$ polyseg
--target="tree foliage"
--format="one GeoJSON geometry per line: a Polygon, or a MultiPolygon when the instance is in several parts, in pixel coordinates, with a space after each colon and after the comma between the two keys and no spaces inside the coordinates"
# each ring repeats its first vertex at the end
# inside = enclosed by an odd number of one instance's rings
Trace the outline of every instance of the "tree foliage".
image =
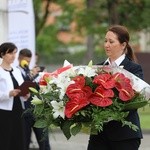
{"type": "Polygon", "coordinates": [[[135,31],[140,30],[144,28],[149,28],[150,24],[149,16],[150,12],[150,0],[81,0],[73,3],[73,1],[69,0],[46,0],[40,1],[42,0],[35,0],[34,4],[36,27],[37,50],[44,55],[48,56],[53,53],[57,51],[67,51],[71,47],[82,44],[86,44],[85,49],[86,51],[85,58],[88,59],[92,58],[93,52],[101,47],[104,37],[105,32],[107,27],[113,24],[119,24],[127,26],[131,30],[135,31]],[[72,41],[71,39],[69,43],[64,43],[58,39],[58,33],[61,31],[66,31],[72,33],[70,26],[71,22],[76,22],[75,34],[81,37],[85,37],[86,41],[82,43],[72,41]],[[61,13],[55,16],[55,24],[51,24],[46,27],[46,22],[50,15],[54,15],[50,8],[54,3],[60,6],[61,10],[61,13]]]}

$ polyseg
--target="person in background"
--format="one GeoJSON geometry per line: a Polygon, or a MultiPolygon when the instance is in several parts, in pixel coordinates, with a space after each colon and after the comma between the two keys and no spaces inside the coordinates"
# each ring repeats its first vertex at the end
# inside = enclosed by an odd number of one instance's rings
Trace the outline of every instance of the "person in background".
{"type": "Polygon", "coordinates": [[[35,66],[38,66],[39,59],[39,55],[36,51],[35,56],[35,66]]]}
{"type": "MultiPolygon", "coordinates": [[[[31,137],[32,129],[35,134],[36,139],[38,143],[39,147],[40,150],[50,150],[50,146],[48,134],[47,132],[47,136],[42,141],[44,133],[42,128],[38,128],[34,127],[34,124],[35,122],[33,114],[31,112],[27,113],[29,112],[25,113],[24,112],[25,126],[25,140],[26,146],[25,150],[29,150],[29,148],[31,140],[31,137]]],[[[32,56],[32,54],[30,50],[28,49],[23,49],[21,50],[20,50],[18,58],[19,64],[18,68],[19,68],[21,72],[24,79],[25,80],[27,80],[34,81],[37,77],[39,73],[40,69],[37,65],[32,69],[30,71],[29,66],[32,56]],[[22,60],[26,61],[27,63],[27,65],[26,66],[22,66],[21,64],[22,60]]],[[[27,102],[25,102],[25,108],[26,110],[33,107],[33,105],[31,103],[32,98],[31,96],[27,102]]],[[[37,89],[39,88],[38,86],[37,89]]]]}
{"type": "MultiPolygon", "coordinates": [[[[133,130],[128,126],[122,126],[121,122],[113,121],[111,121],[104,125],[103,131],[99,133],[96,135],[90,135],[88,146],[87,150],[138,150],[140,146],[141,142],[142,134],[139,117],[137,110],[131,110],[128,115],[126,119],[127,120],[131,122],[139,128],[137,132],[133,130]]],[[[105,65],[110,64],[108,65],[114,64],[118,66],[124,66],[124,70],[125,69],[140,78],[143,79],[143,72],[141,66],[138,64],[136,62],[135,56],[129,42],[130,39],[128,31],[126,27],[119,25],[115,25],[110,27],[106,33],[104,46],[105,52],[108,57],[107,60],[97,65],[105,65]]]]}
{"type": "Polygon", "coordinates": [[[28,99],[29,95],[27,95],[23,97],[19,96],[21,90],[18,89],[19,85],[21,85],[24,81],[19,69],[16,67],[12,67],[12,65],[11,65],[14,61],[16,57],[17,49],[16,45],[14,43],[6,42],[0,45],[0,57],[2,58],[2,62],[0,66],[0,121],[0,150],[24,150],[24,143],[23,124],[23,120],[22,115],[24,106],[23,105],[23,101],[28,99]]]}

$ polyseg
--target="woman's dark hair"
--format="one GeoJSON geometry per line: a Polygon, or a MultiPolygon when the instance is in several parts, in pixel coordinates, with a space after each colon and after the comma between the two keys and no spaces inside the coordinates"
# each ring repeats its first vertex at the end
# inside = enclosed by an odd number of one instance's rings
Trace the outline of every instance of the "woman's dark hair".
{"type": "Polygon", "coordinates": [[[126,49],[125,47],[126,52],[125,52],[128,58],[135,62],[137,61],[137,60],[136,56],[135,56],[133,51],[129,43],[130,38],[129,33],[126,27],[124,26],[118,25],[114,25],[112,26],[107,30],[110,31],[116,34],[120,43],[122,44],[122,43],[126,42],[126,49]]]}
{"type": "Polygon", "coordinates": [[[13,43],[9,42],[6,42],[0,45],[0,57],[3,58],[1,57],[8,53],[12,53],[16,48],[17,50],[17,46],[13,43]]]}

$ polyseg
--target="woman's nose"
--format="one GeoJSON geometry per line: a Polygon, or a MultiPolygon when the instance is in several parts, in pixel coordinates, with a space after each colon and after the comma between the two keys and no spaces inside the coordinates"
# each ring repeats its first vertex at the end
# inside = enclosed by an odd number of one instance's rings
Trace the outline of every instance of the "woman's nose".
{"type": "Polygon", "coordinates": [[[105,42],[104,46],[107,47],[109,47],[109,43],[107,42],[105,42]]]}

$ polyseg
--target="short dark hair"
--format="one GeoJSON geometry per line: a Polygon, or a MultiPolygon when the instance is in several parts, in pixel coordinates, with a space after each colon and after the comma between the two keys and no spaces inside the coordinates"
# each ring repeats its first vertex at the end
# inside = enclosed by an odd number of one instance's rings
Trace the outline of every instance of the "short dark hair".
{"type": "Polygon", "coordinates": [[[32,53],[31,50],[30,50],[26,48],[22,49],[21,49],[19,53],[19,58],[20,56],[23,57],[27,57],[31,58],[32,57],[32,53]]]}
{"type": "Polygon", "coordinates": [[[17,50],[17,46],[13,43],[9,42],[4,42],[6,43],[2,43],[0,46],[0,55],[1,59],[3,55],[4,57],[5,54],[13,52],[16,48],[17,50]]]}

